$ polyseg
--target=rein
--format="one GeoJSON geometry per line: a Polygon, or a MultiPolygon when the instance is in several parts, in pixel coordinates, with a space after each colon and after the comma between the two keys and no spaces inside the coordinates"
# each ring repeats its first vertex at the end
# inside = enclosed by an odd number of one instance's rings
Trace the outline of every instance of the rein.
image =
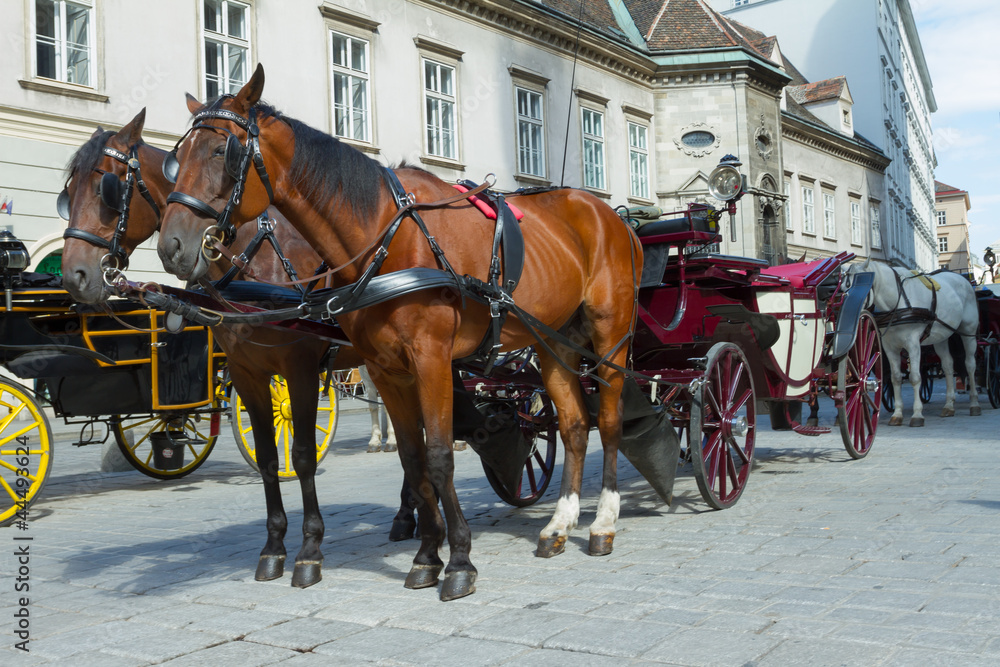
{"type": "Polygon", "coordinates": [[[919,338],[921,343],[930,336],[930,332],[934,324],[939,324],[955,333],[967,336],[969,334],[961,334],[957,328],[942,320],[937,315],[937,290],[931,289],[931,304],[930,309],[915,307],[911,304],[909,297],[905,292],[904,283],[908,280],[925,277],[930,274],[920,273],[915,273],[904,278],[893,268],[889,267],[895,279],[897,294],[895,306],[889,311],[875,315],[876,323],[880,328],[887,329],[896,324],[910,324],[927,323],[919,338]],[[905,303],[904,309],[899,307],[901,301],[905,303]]]}

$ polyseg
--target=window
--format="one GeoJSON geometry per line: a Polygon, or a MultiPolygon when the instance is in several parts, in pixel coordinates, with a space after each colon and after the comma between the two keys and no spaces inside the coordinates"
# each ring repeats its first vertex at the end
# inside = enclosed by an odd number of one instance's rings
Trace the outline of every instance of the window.
{"type": "Polygon", "coordinates": [[[518,171],[523,174],[545,178],[543,97],[541,93],[515,86],[517,113],[517,131],[518,171]]]}
{"type": "Polygon", "coordinates": [[[739,7],[741,6],[750,4],[750,0],[732,0],[733,2],[732,6],[735,8],[735,7],[739,7]]]}
{"type": "Polygon", "coordinates": [[[698,130],[685,133],[681,138],[682,143],[687,146],[693,148],[703,148],[711,146],[715,143],[716,137],[711,132],[698,130]]]}
{"type": "Polygon", "coordinates": [[[814,192],[812,187],[806,186],[802,186],[801,190],[802,194],[803,228],[803,233],[815,234],[814,201],[814,192]]]}
{"type": "Polygon", "coordinates": [[[861,209],[861,203],[853,200],[850,205],[851,217],[851,240],[852,244],[859,245],[863,244],[862,236],[861,209]]]}
{"type": "Polygon", "coordinates": [[[879,214],[879,210],[876,206],[872,205],[869,212],[870,216],[871,232],[871,248],[881,248],[881,234],[879,214]]]}
{"type": "Polygon", "coordinates": [[[649,199],[649,165],[648,142],[648,130],[646,126],[628,121],[630,177],[630,196],[646,199],[649,199]]]}
{"type": "Polygon", "coordinates": [[[224,94],[234,94],[247,82],[249,75],[249,5],[231,0],[203,0],[205,93],[207,98],[211,99],[224,94]]]}
{"type": "Polygon", "coordinates": [[[91,1],[69,2],[62,0],[35,0],[35,76],[91,87],[94,87],[93,56],[93,9],[91,1]]]}
{"type": "Polygon", "coordinates": [[[790,213],[790,200],[791,182],[787,180],[783,184],[783,193],[785,197],[783,205],[783,213],[785,220],[785,226],[786,230],[792,230],[793,226],[790,213]]]}
{"type": "Polygon", "coordinates": [[[938,225],[947,225],[946,211],[941,210],[936,212],[937,220],[938,225]]]}
{"type": "Polygon", "coordinates": [[[333,79],[333,95],[334,135],[364,142],[371,142],[369,88],[369,60],[368,56],[369,42],[335,32],[331,32],[333,79]]]}
{"type": "Polygon", "coordinates": [[[603,113],[587,108],[582,108],[582,122],[584,170],[584,186],[592,189],[604,190],[606,186],[605,175],[603,113]]]}
{"type": "Polygon", "coordinates": [[[824,236],[826,238],[836,238],[835,200],[833,194],[823,193],[824,236]]]}
{"type": "Polygon", "coordinates": [[[424,88],[426,132],[425,130],[426,150],[429,155],[453,159],[457,159],[456,132],[457,128],[456,109],[455,68],[426,59],[424,59],[424,88]]]}
{"type": "Polygon", "coordinates": [[[948,252],[948,236],[938,236],[938,251],[941,253],[948,252]]]}

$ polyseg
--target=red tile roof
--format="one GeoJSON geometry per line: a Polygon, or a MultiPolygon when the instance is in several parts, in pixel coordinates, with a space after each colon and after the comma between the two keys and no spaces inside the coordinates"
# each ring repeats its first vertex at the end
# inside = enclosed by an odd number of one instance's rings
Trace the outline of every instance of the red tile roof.
{"type": "Polygon", "coordinates": [[[817,82],[807,83],[802,85],[788,86],[787,91],[791,97],[801,104],[806,104],[838,98],[842,95],[847,84],[845,76],[840,76],[817,82]]]}

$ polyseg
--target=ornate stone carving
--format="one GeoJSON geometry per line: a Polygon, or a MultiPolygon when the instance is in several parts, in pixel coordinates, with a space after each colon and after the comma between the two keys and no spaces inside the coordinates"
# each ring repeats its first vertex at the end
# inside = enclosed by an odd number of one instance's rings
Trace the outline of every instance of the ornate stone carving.
{"type": "Polygon", "coordinates": [[[756,130],[754,143],[757,151],[761,158],[767,161],[772,156],[774,146],[772,133],[765,127],[765,116],[761,113],[760,120],[760,127],[756,130]]]}

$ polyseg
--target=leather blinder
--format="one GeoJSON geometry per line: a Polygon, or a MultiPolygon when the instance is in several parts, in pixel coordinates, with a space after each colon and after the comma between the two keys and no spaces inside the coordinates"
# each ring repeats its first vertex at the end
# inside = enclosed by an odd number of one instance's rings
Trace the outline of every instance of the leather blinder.
{"type": "Polygon", "coordinates": [[[116,174],[109,172],[103,174],[99,185],[98,194],[102,202],[111,209],[116,211],[121,212],[122,208],[122,182],[116,174]]]}
{"type": "Polygon", "coordinates": [[[162,172],[167,181],[172,184],[176,184],[179,174],[179,163],[175,149],[167,154],[162,164],[162,172]]]}
{"type": "Polygon", "coordinates": [[[68,222],[70,218],[70,199],[67,188],[64,188],[57,197],[56,206],[56,210],[59,216],[68,222]]]}
{"type": "Polygon", "coordinates": [[[230,134],[227,139],[224,158],[226,171],[234,180],[239,180],[245,175],[241,173],[241,166],[247,149],[242,145],[235,135],[230,134]]]}

